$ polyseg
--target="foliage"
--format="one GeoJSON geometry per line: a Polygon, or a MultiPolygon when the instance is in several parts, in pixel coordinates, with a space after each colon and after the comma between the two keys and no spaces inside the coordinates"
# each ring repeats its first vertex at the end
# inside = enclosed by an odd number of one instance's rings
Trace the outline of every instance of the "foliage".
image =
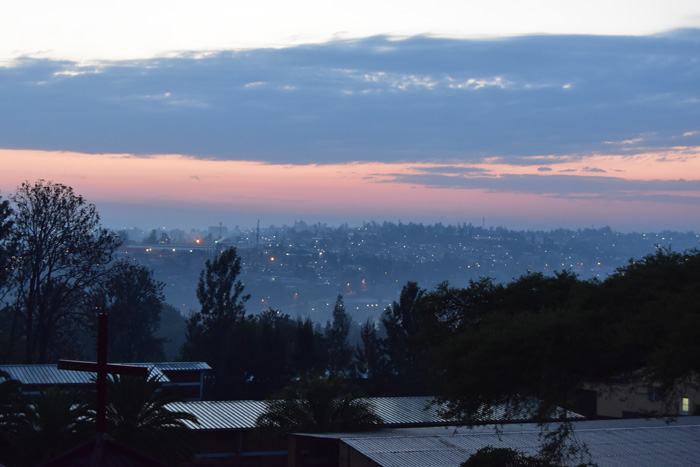
{"type": "Polygon", "coordinates": [[[201,313],[203,325],[209,328],[241,319],[245,314],[244,304],[251,297],[243,294],[244,287],[239,278],[241,271],[241,259],[235,248],[230,248],[223,251],[213,261],[207,260],[205,264],[205,268],[201,273],[196,292],[201,306],[201,313]]]}
{"type": "Polygon", "coordinates": [[[680,254],[661,249],[654,254],[630,263],[604,281],[581,281],[573,274],[564,272],[549,276],[529,273],[504,286],[495,286],[487,280],[471,283],[467,289],[453,289],[445,284],[425,296],[418,308],[420,312],[418,337],[412,342],[433,354],[435,366],[435,381],[440,401],[446,403],[445,415],[460,418],[470,425],[491,417],[498,411],[505,411],[505,419],[531,418],[543,424],[551,420],[559,421],[558,429],[543,435],[541,458],[554,463],[562,462],[587,450],[574,442],[568,415],[589,383],[606,384],[622,377],[642,384],[659,383],[667,394],[678,384],[697,384],[700,356],[696,342],[700,339],[700,314],[696,305],[700,299],[700,256],[696,250],[680,254]]]}
{"type": "Polygon", "coordinates": [[[261,428],[279,433],[286,433],[294,431],[309,432],[340,432],[361,431],[375,428],[380,421],[373,409],[368,403],[348,391],[345,381],[342,377],[334,376],[326,378],[315,375],[308,375],[282,390],[276,399],[268,401],[266,411],[258,418],[257,425],[261,428]]]}
{"type": "Polygon", "coordinates": [[[387,381],[389,374],[389,370],[388,359],[385,352],[385,345],[384,340],[379,337],[375,323],[368,318],[359,331],[362,342],[362,346],[357,346],[355,353],[356,365],[356,373],[359,378],[368,382],[365,385],[366,390],[376,395],[383,393],[386,389],[383,385],[387,381]]]}
{"type": "Polygon", "coordinates": [[[294,342],[295,325],[289,316],[278,311],[269,309],[249,321],[252,336],[250,350],[246,353],[250,362],[249,374],[251,375],[249,388],[246,392],[251,396],[260,395],[267,395],[278,390],[287,385],[294,375],[293,369],[291,365],[291,348],[294,342]]]}
{"type": "Polygon", "coordinates": [[[30,425],[23,437],[23,445],[26,452],[26,459],[29,465],[36,465],[47,461],[89,439],[93,432],[94,426],[94,417],[87,405],[84,394],[66,388],[48,388],[35,396],[28,417],[30,425]]]}
{"type": "Polygon", "coordinates": [[[327,356],[325,352],[325,346],[324,337],[320,332],[316,332],[314,328],[314,324],[309,317],[304,318],[298,317],[294,323],[294,331],[293,338],[290,343],[291,366],[296,377],[312,372],[319,372],[326,369],[327,364],[327,356]]]}
{"type": "Polygon", "coordinates": [[[201,310],[192,314],[187,323],[186,339],[181,350],[181,357],[185,360],[194,360],[205,361],[213,367],[213,374],[208,380],[207,392],[210,397],[219,398],[229,398],[239,396],[244,393],[244,387],[249,378],[246,370],[247,362],[242,358],[252,338],[251,330],[252,320],[245,316],[245,302],[251,297],[243,294],[244,287],[239,278],[241,270],[241,261],[234,247],[224,251],[212,261],[206,260],[205,269],[201,272],[196,294],[201,305],[201,310]]]}
{"type": "Polygon", "coordinates": [[[560,465],[548,462],[537,457],[527,455],[509,448],[495,448],[490,445],[480,449],[467,460],[461,464],[461,467],[563,467],[560,465]]]}
{"type": "MultiPolygon", "coordinates": [[[[426,392],[428,380],[428,365],[425,359],[425,353],[414,344],[420,324],[417,320],[418,316],[418,309],[425,293],[416,282],[408,282],[402,289],[399,300],[394,302],[382,314],[381,322],[386,336],[382,342],[387,366],[385,374],[386,381],[382,384],[386,388],[392,388],[394,392],[398,391],[402,394],[420,395],[426,392]]],[[[381,366],[381,362],[377,362],[377,365],[381,366]]]]}
{"type": "Polygon", "coordinates": [[[155,334],[156,338],[163,341],[163,349],[165,353],[165,357],[167,361],[171,361],[177,358],[181,348],[184,343],[187,326],[186,321],[178,309],[171,305],[163,302],[160,318],[159,328],[155,334]]]}
{"type": "Polygon", "coordinates": [[[583,387],[583,376],[591,373],[591,357],[595,355],[595,333],[591,331],[596,325],[585,314],[579,313],[579,298],[591,286],[567,273],[548,277],[533,274],[524,276],[505,287],[495,286],[486,280],[470,284],[469,290],[459,291],[443,286],[426,298],[432,306],[446,304],[445,308],[421,307],[424,339],[435,354],[441,400],[447,403],[447,415],[461,417],[470,424],[488,416],[496,408],[505,409],[507,418],[523,418],[531,415],[543,420],[557,418],[556,408],[569,406],[568,401],[583,387]],[[532,398],[541,401],[533,413],[532,398]],[[591,353],[581,352],[590,348],[591,353]]]}
{"type": "Polygon", "coordinates": [[[603,284],[598,303],[599,318],[605,321],[608,334],[614,336],[606,366],[609,372],[614,372],[661,385],[662,392],[671,393],[676,386],[688,383],[697,385],[700,372],[700,350],[697,344],[700,339],[700,312],[697,305],[700,301],[700,251],[694,250],[681,254],[660,247],[656,253],[635,261],[631,259],[627,266],[622,267],[603,284]]]}
{"type": "Polygon", "coordinates": [[[66,186],[40,180],[33,184],[24,182],[11,197],[13,208],[11,241],[17,245],[10,286],[14,299],[7,341],[13,343],[24,342],[23,361],[28,362],[48,362],[61,355],[71,354],[73,332],[82,322],[83,315],[77,311],[81,308],[90,288],[100,281],[106,273],[113,254],[118,245],[118,238],[111,232],[100,227],[99,216],[94,207],[66,186]]]}
{"type": "Polygon", "coordinates": [[[350,315],[346,312],[343,301],[343,297],[339,293],[332,314],[332,320],[327,323],[325,331],[328,344],[328,369],[333,374],[345,374],[349,369],[350,363],[352,358],[353,352],[348,340],[351,320],[350,315]]]}
{"type": "Polygon", "coordinates": [[[11,269],[11,260],[15,250],[14,240],[11,235],[12,231],[13,223],[12,217],[13,211],[8,200],[3,200],[0,197],[0,300],[2,300],[8,289],[7,287],[11,269]]]}
{"type": "Polygon", "coordinates": [[[163,344],[164,339],[154,337],[154,333],[158,330],[164,298],[162,292],[164,284],[155,280],[151,271],[145,267],[118,260],[110,269],[104,288],[104,296],[110,321],[108,343],[109,347],[108,354],[111,360],[122,362],[142,362],[164,360],[163,344]]]}
{"type": "Polygon", "coordinates": [[[10,465],[19,461],[20,452],[19,448],[24,437],[26,423],[27,419],[26,415],[28,407],[21,391],[20,383],[18,381],[11,379],[7,373],[0,371],[0,464],[6,464],[10,465]]]}
{"type": "MultiPolygon", "coordinates": [[[[200,277],[197,292],[202,308],[188,319],[186,339],[181,349],[181,359],[207,361],[213,368],[212,374],[206,381],[205,396],[211,399],[262,398],[285,387],[294,377],[312,369],[325,370],[328,352],[322,335],[315,330],[310,320],[293,320],[286,314],[270,309],[258,315],[245,315],[245,303],[250,297],[243,294],[244,287],[239,278],[241,269],[240,258],[234,249],[224,250],[214,261],[207,261],[200,277]]],[[[343,328],[347,332],[349,321],[343,321],[342,298],[339,307],[338,322],[328,328],[330,333],[339,338],[333,342],[344,343],[349,348],[346,333],[343,340],[343,328]]]]}
{"type": "Polygon", "coordinates": [[[162,387],[157,376],[152,375],[147,378],[123,375],[107,381],[107,431],[114,439],[145,454],[173,465],[189,460],[192,456],[193,434],[185,422],[197,423],[197,418],[188,413],[167,410],[166,406],[177,399],[169,396],[162,387]]]}

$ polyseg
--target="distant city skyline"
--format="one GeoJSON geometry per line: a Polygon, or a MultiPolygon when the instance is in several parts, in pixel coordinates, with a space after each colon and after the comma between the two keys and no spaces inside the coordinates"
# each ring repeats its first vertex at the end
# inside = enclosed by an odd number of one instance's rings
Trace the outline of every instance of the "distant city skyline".
{"type": "Polygon", "coordinates": [[[688,1],[650,2],[613,1],[567,2],[545,0],[481,5],[455,1],[421,2],[287,3],[270,1],[243,8],[214,0],[191,4],[121,2],[118,7],[79,0],[67,3],[31,1],[1,7],[0,27],[0,196],[5,199],[23,181],[49,180],[68,185],[98,207],[105,226],[185,228],[218,225],[291,224],[295,221],[358,225],[365,221],[469,223],[520,229],[609,227],[621,231],[700,230],[700,3],[688,1]]]}

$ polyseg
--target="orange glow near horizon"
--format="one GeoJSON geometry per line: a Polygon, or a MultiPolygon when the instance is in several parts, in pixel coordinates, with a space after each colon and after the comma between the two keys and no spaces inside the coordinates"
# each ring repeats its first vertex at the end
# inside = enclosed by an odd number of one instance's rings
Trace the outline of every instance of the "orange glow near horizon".
{"type": "MultiPolygon", "coordinates": [[[[485,189],[441,188],[393,181],[396,175],[414,175],[438,171],[441,167],[474,168],[491,177],[507,175],[567,175],[607,177],[644,181],[661,180],[700,179],[700,148],[685,148],[635,155],[598,155],[583,157],[557,158],[545,156],[535,159],[536,165],[511,165],[495,159],[478,164],[386,163],[381,162],[313,165],[271,164],[249,161],[222,161],[175,155],[161,155],[145,157],[121,154],[90,154],[25,150],[1,150],[0,196],[7,197],[21,182],[45,179],[71,186],[91,203],[120,203],[134,205],[161,206],[232,211],[312,213],[321,217],[325,215],[360,217],[371,220],[383,215],[409,213],[415,217],[446,218],[487,215],[498,218],[518,218],[554,216],[592,216],[604,210],[618,211],[622,214],[695,216],[696,222],[700,215],[697,205],[668,204],[654,208],[638,201],[616,201],[566,198],[505,191],[491,192],[485,189]]],[[[699,192],[688,192],[689,196],[700,196],[699,192]]]]}

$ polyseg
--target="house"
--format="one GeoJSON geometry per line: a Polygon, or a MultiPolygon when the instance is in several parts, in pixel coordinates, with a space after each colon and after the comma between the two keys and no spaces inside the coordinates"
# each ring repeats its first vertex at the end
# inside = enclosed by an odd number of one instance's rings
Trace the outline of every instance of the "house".
{"type": "Polygon", "coordinates": [[[684,416],[700,414],[700,384],[679,385],[670,395],[664,395],[658,386],[652,385],[616,384],[603,388],[597,390],[596,416],[607,418],[624,418],[658,416],[684,416]]]}
{"type": "MultiPolygon", "coordinates": [[[[337,466],[339,457],[338,440],[331,435],[298,435],[275,439],[263,438],[256,429],[257,418],[265,412],[266,401],[192,401],[168,404],[167,409],[190,413],[196,416],[199,423],[186,422],[187,426],[196,432],[198,437],[197,457],[204,458],[236,459],[239,465],[253,465],[276,466],[296,465],[337,466]]],[[[380,435],[386,429],[454,426],[459,421],[442,417],[439,412],[440,406],[434,403],[432,397],[369,397],[362,399],[371,405],[381,421],[381,431],[371,432],[370,436],[380,435]]],[[[496,410],[484,423],[505,421],[505,412],[496,410]]],[[[525,413],[522,419],[530,419],[525,413]]],[[[577,419],[582,417],[573,414],[577,419]]]]}
{"type": "MultiPolygon", "coordinates": [[[[38,394],[41,390],[51,387],[76,388],[91,388],[95,383],[96,373],[70,370],[59,370],[57,364],[19,364],[15,365],[0,365],[0,370],[8,374],[10,378],[20,382],[24,393],[29,395],[38,394]]],[[[129,365],[146,367],[150,369],[152,374],[159,378],[163,386],[171,388],[175,397],[179,397],[185,400],[203,400],[204,373],[212,368],[206,362],[156,362],[152,363],[134,363],[129,365]]]]}
{"type": "MultiPolygon", "coordinates": [[[[457,467],[480,449],[488,446],[510,448],[531,455],[536,454],[541,443],[539,426],[532,424],[510,424],[500,426],[498,432],[493,425],[478,426],[471,429],[457,426],[390,429],[365,433],[329,434],[295,434],[290,436],[290,446],[316,446],[317,451],[324,454],[326,458],[311,457],[301,449],[290,451],[289,467],[315,466],[362,467],[379,467],[428,466],[457,467]]],[[[633,465],[637,467],[686,467],[700,464],[700,417],[680,417],[671,423],[658,419],[642,419],[579,421],[574,422],[575,437],[581,446],[585,446],[591,460],[601,467],[617,467],[623,465],[633,465]]]]}
{"type": "MultiPolygon", "coordinates": [[[[198,437],[198,457],[233,458],[242,459],[242,465],[247,465],[244,461],[249,461],[251,465],[287,465],[288,453],[288,441],[283,438],[272,440],[261,438],[256,430],[256,422],[258,417],[263,414],[267,406],[265,401],[193,401],[181,403],[171,403],[166,407],[171,410],[187,412],[197,416],[198,424],[186,422],[188,426],[196,432],[198,437]]],[[[446,420],[438,415],[437,406],[431,405],[432,397],[376,397],[363,399],[372,406],[382,422],[382,427],[402,427],[441,426],[455,422],[446,420]]],[[[312,448],[298,448],[316,455],[312,448]]],[[[334,462],[337,455],[333,454],[334,462]]]]}

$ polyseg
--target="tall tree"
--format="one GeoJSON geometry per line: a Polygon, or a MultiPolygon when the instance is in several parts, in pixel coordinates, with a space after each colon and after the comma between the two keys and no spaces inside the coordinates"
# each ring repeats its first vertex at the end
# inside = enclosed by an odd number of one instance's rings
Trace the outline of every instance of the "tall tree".
{"type": "Polygon", "coordinates": [[[247,319],[245,315],[245,303],[251,296],[243,294],[244,286],[239,278],[241,271],[241,260],[234,247],[221,252],[215,259],[206,261],[205,268],[201,273],[197,289],[197,296],[202,308],[188,318],[186,339],[181,350],[181,357],[186,360],[198,360],[205,361],[211,365],[213,375],[208,381],[208,394],[212,397],[231,397],[241,393],[249,375],[246,375],[246,364],[244,360],[251,336],[250,328],[252,320],[247,319]]]}
{"type": "Polygon", "coordinates": [[[119,242],[116,235],[100,226],[100,219],[94,205],[87,203],[82,196],[75,194],[69,186],[40,180],[32,184],[25,181],[10,198],[14,204],[13,236],[17,246],[15,270],[16,274],[13,279],[14,309],[24,342],[24,361],[29,362],[47,362],[53,360],[61,350],[60,345],[70,341],[72,330],[81,317],[76,311],[89,289],[104,277],[119,242]]]}
{"type": "Polygon", "coordinates": [[[11,270],[10,263],[11,259],[14,254],[14,247],[11,236],[13,223],[12,217],[13,211],[8,200],[3,200],[0,196],[0,301],[2,300],[10,275],[11,270]]]}
{"type": "Polygon", "coordinates": [[[388,369],[385,374],[387,379],[383,382],[383,386],[390,389],[393,394],[405,394],[418,395],[426,393],[428,378],[425,362],[414,343],[420,324],[418,320],[418,309],[425,293],[416,282],[408,282],[402,289],[399,300],[394,302],[383,312],[381,320],[386,336],[383,343],[388,369]]]}
{"type": "Polygon", "coordinates": [[[162,291],[165,284],[154,279],[152,271],[143,266],[132,264],[125,261],[118,261],[111,267],[104,286],[106,310],[110,317],[108,354],[111,360],[122,362],[142,362],[164,360],[163,344],[165,339],[154,336],[159,327],[161,311],[163,307],[164,297],[162,291]]]}
{"type": "Polygon", "coordinates": [[[353,350],[348,339],[350,328],[351,319],[344,306],[342,294],[339,294],[333,309],[332,320],[327,323],[326,328],[326,336],[328,344],[328,353],[329,357],[328,368],[331,373],[336,374],[343,374],[348,371],[353,354],[353,350]]]}
{"type": "Polygon", "coordinates": [[[321,371],[321,369],[325,369],[327,358],[323,341],[323,334],[314,330],[314,324],[308,316],[305,318],[298,317],[295,321],[295,330],[293,343],[291,351],[291,364],[297,376],[308,373],[312,371],[321,371]]]}
{"type": "Polygon", "coordinates": [[[382,339],[379,338],[374,322],[369,317],[360,329],[361,346],[358,345],[355,352],[355,356],[357,361],[357,370],[361,377],[373,380],[386,376],[388,364],[382,339]]]}
{"type": "Polygon", "coordinates": [[[264,397],[280,390],[289,383],[293,376],[293,371],[291,365],[291,356],[295,330],[294,323],[289,316],[273,309],[269,309],[256,316],[255,324],[255,339],[254,354],[248,356],[251,361],[251,393],[260,395],[264,397]]]}
{"type": "Polygon", "coordinates": [[[12,235],[12,228],[13,224],[12,217],[13,212],[8,201],[0,199],[0,362],[4,362],[10,360],[15,360],[12,356],[12,351],[17,352],[13,345],[17,338],[17,334],[19,330],[17,318],[6,301],[5,298],[11,289],[11,280],[14,269],[12,267],[13,256],[15,255],[15,241],[12,235]]]}

